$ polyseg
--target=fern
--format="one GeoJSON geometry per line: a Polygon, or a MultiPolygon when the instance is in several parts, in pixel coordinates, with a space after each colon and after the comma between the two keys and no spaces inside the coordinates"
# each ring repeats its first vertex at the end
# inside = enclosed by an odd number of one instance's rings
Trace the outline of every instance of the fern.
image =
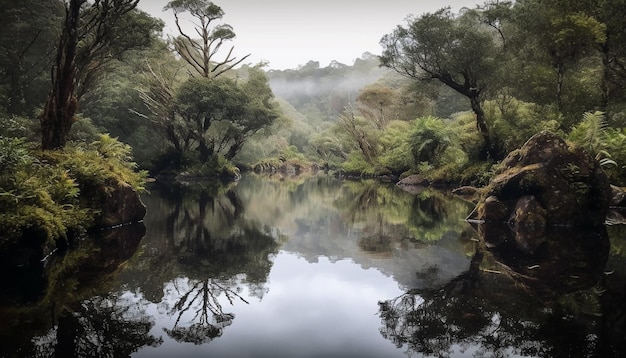
{"type": "Polygon", "coordinates": [[[596,155],[605,148],[606,144],[605,142],[607,125],[604,113],[597,111],[595,112],[588,112],[584,114],[581,122],[573,128],[570,134],[569,139],[573,142],[583,147],[595,156],[596,155]]]}
{"type": "Polygon", "coordinates": [[[441,155],[451,142],[451,132],[446,125],[444,121],[439,118],[427,116],[416,120],[414,128],[410,136],[410,145],[412,153],[416,163],[423,162],[427,162],[437,164],[441,155]]]}

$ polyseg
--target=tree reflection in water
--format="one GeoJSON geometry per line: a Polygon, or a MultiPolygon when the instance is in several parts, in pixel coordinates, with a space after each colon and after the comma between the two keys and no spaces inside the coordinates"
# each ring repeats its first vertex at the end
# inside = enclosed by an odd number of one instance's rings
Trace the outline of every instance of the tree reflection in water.
{"type": "MultiPolygon", "coordinates": [[[[81,242],[72,250],[54,255],[41,271],[44,286],[38,286],[42,291],[30,296],[36,299],[25,301],[4,297],[0,305],[0,315],[4,323],[0,328],[0,340],[7,343],[0,345],[0,357],[113,357],[128,356],[142,347],[159,345],[162,340],[149,333],[155,322],[145,311],[144,303],[127,296],[109,292],[111,283],[122,265],[133,256],[141,239],[145,233],[144,225],[130,225],[106,232],[81,242]]],[[[20,283],[27,287],[32,283],[26,280],[20,283]]],[[[21,292],[12,288],[11,292],[21,292]]]]}
{"type": "Polygon", "coordinates": [[[220,282],[216,279],[208,278],[192,282],[188,279],[178,279],[168,285],[166,289],[166,295],[178,298],[173,306],[168,309],[169,314],[176,316],[176,321],[172,329],[163,328],[165,332],[176,341],[198,344],[208,343],[215,338],[221,336],[224,328],[232,323],[235,315],[231,313],[225,313],[219,299],[223,295],[232,306],[237,299],[247,304],[249,303],[237,292],[230,288],[233,282],[220,282]],[[185,314],[189,314],[192,324],[186,327],[179,325],[185,314]]]}
{"type": "Polygon", "coordinates": [[[468,270],[442,286],[412,290],[394,299],[379,302],[379,313],[382,321],[381,334],[399,347],[407,346],[409,355],[430,355],[444,357],[461,353],[477,356],[505,357],[514,354],[524,356],[621,356],[624,352],[623,336],[618,333],[624,331],[624,324],[611,316],[624,314],[624,291],[613,297],[602,296],[613,280],[623,282],[623,272],[616,277],[604,275],[608,257],[608,236],[603,227],[592,232],[564,229],[550,233],[549,243],[535,256],[513,255],[505,249],[488,249],[479,243],[468,270]]]}
{"type": "Polygon", "coordinates": [[[184,192],[168,196],[168,204],[157,217],[165,217],[166,229],[165,245],[158,255],[147,257],[148,262],[141,267],[160,267],[164,270],[154,278],[164,284],[163,298],[154,297],[158,304],[167,314],[176,318],[172,328],[164,328],[165,333],[176,341],[193,343],[197,345],[207,343],[222,335],[224,329],[233,322],[236,316],[225,309],[225,303],[231,306],[237,302],[249,303],[241,294],[245,286],[249,295],[261,298],[266,291],[265,286],[272,264],[271,259],[278,251],[280,236],[277,232],[246,217],[244,207],[235,190],[231,188],[218,188],[212,191],[184,192]]]}
{"type": "Polygon", "coordinates": [[[82,301],[76,309],[70,310],[64,310],[57,320],[56,327],[42,337],[35,338],[36,357],[115,357],[128,356],[142,347],[149,346],[155,347],[162,343],[162,339],[155,337],[149,333],[154,323],[140,303],[118,296],[98,296],[82,301]]]}

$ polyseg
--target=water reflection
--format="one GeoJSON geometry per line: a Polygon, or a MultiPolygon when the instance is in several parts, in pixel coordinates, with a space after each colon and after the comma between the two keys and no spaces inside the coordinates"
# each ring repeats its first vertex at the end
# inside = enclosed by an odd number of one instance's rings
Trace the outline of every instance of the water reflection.
{"type": "Polygon", "coordinates": [[[165,292],[169,298],[165,302],[173,301],[174,303],[171,307],[167,307],[169,315],[176,315],[176,320],[172,329],[164,328],[165,332],[177,341],[198,344],[208,343],[215,338],[221,336],[225,327],[231,325],[235,314],[224,312],[218,297],[222,295],[226,296],[231,305],[236,297],[245,303],[249,303],[238,294],[238,293],[214,279],[208,278],[203,280],[177,279],[167,285],[165,292]],[[187,327],[181,324],[181,320],[186,313],[191,315],[190,323],[187,327]]]}
{"type": "MultiPolygon", "coordinates": [[[[121,277],[127,282],[134,282],[126,289],[143,292],[156,308],[162,330],[171,340],[199,345],[211,342],[214,352],[221,352],[222,345],[243,333],[231,330],[235,322],[247,325],[249,330],[264,331],[270,329],[251,322],[256,316],[262,322],[269,320],[274,327],[301,325],[306,321],[298,321],[299,313],[307,317],[306,310],[326,310],[325,316],[344,316],[333,308],[336,304],[319,307],[317,300],[329,295],[332,300],[331,290],[338,278],[328,277],[325,284],[315,285],[311,275],[286,288],[308,296],[315,290],[314,301],[309,297],[290,298],[282,284],[279,272],[283,267],[273,268],[275,258],[294,254],[319,268],[327,259],[336,265],[334,275],[341,275],[340,263],[347,259],[366,269],[373,268],[395,279],[400,288],[432,284],[455,276],[467,265],[468,259],[462,246],[464,231],[471,229],[462,221],[470,206],[435,192],[425,192],[416,197],[392,186],[372,181],[343,183],[331,177],[323,176],[304,179],[275,181],[247,175],[238,185],[209,194],[186,192],[146,197],[146,204],[151,209],[146,225],[160,235],[148,235],[143,243],[150,251],[149,255],[142,255],[121,277]],[[269,311],[291,311],[295,314],[268,317],[258,305],[269,305],[269,311]],[[428,278],[415,275],[415,267],[429,267],[433,274],[428,278]],[[264,297],[276,289],[273,300],[264,297]],[[269,281],[270,272],[274,272],[275,281],[269,281]],[[276,308],[272,302],[279,302],[280,308],[276,308]],[[172,317],[168,324],[164,317],[172,317]]],[[[264,346],[274,339],[261,334],[255,343],[264,346]]],[[[318,327],[314,321],[307,321],[313,330],[329,331],[329,327],[318,327]]],[[[287,329],[287,341],[299,330],[294,327],[287,329]]],[[[173,349],[172,343],[166,340],[163,350],[173,349]]],[[[325,343],[311,343],[320,350],[325,343]]],[[[294,348],[283,347],[285,351],[294,352],[294,348]]]]}
{"type": "Polygon", "coordinates": [[[114,357],[129,356],[140,348],[147,346],[157,347],[162,341],[149,333],[155,322],[147,315],[142,305],[114,295],[96,296],[82,301],[76,307],[64,309],[56,321],[54,327],[46,335],[33,338],[35,346],[35,357],[114,357]]]}
{"type": "Polygon", "coordinates": [[[54,255],[46,265],[38,268],[40,274],[35,281],[38,292],[33,292],[32,281],[26,280],[19,282],[20,286],[8,291],[20,292],[29,291],[28,300],[21,296],[3,295],[0,304],[0,314],[3,324],[0,328],[0,338],[5,344],[0,345],[0,357],[116,357],[122,354],[128,355],[141,347],[158,345],[160,340],[148,333],[155,322],[147,315],[143,307],[109,292],[114,275],[135,252],[145,232],[145,226],[138,224],[106,232],[91,239],[80,242],[78,246],[67,252],[54,255]]]}
{"type": "Polygon", "coordinates": [[[149,208],[144,226],[130,227],[110,237],[84,241],[79,248],[55,257],[48,266],[13,279],[10,289],[0,291],[0,339],[11,344],[0,345],[0,357],[87,356],[115,357],[223,356],[286,357],[298,356],[369,357],[403,357],[407,355],[552,355],[558,350],[616,354],[619,332],[624,332],[625,262],[619,242],[611,235],[611,251],[607,255],[606,233],[571,233],[559,239],[568,249],[547,246],[532,260],[499,245],[479,245],[475,230],[462,220],[474,206],[434,190],[411,194],[375,181],[343,182],[328,176],[275,180],[246,175],[236,186],[202,189],[155,189],[143,199],[149,208]],[[603,242],[593,254],[584,245],[603,242]],[[590,349],[609,342],[609,348],[590,349]],[[595,326],[580,320],[581,316],[591,320],[595,326]]]}
{"type": "Polygon", "coordinates": [[[445,281],[465,269],[468,259],[465,254],[473,252],[469,240],[464,240],[464,232],[471,229],[463,220],[472,205],[435,191],[424,191],[418,196],[404,192],[395,186],[372,180],[353,182],[342,182],[331,177],[312,178],[285,189],[285,182],[275,182],[248,177],[236,189],[245,205],[248,214],[277,229],[288,238],[281,248],[305,258],[308,262],[315,263],[322,257],[327,257],[333,261],[349,259],[366,269],[375,268],[395,279],[401,287],[408,288],[429,284],[421,277],[415,276],[415,271],[430,268],[435,272],[428,278],[432,281],[445,281]]]}
{"type": "Polygon", "coordinates": [[[226,327],[231,326],[236,314],[228,311],[236,302],[247,304],[247,300],[240,294],[244,287],[254,297],[262,298],[267,291],[265,284],[272,265],[271,258],[278,252],[281,236],[269,227],[249,218],[246,214],[246,209],[237,193],[231,188],[220,188],[211,192],[174,192],[161,198],[147,197],[146,204],[153,211],[146,219],[146,225],[161,235],[149,238],[150,255],[140,256],[136,264],[124,274],[135,281],[135,289],[145,292],[147,298],[176,320],[171,326],[163,327],[163,331],[175,341],[198,344],[205,344],[222,335],[226,327]]]}
{"type": "Polygon", "coordinates": [[[509,240],[501,240],[498,246],[484,245],[493,242],[493,238],[485,238],[484,233],[494,231],[481,229],[476,251],[466,271],[443,285],[412,290],[393,299],[379,302],[379,310],[382,323],[381,334],[399,347],[407,347],[411,355],[429,355],[443,357],[463,354],[479,356],[526,356],[530,357],[573,356],[621,356],[625,351],[623,336],[624,322],[613,319],[615,314],[624,314],[624,290],[615,295],[605,295],[608,289],[624,279],[623,273],[606,272],[609,255],[609,238],[604,227],[591,231],[561,228],[547,233],[549,238],[536,255],[526,255],[508,245],[509,240]]]}

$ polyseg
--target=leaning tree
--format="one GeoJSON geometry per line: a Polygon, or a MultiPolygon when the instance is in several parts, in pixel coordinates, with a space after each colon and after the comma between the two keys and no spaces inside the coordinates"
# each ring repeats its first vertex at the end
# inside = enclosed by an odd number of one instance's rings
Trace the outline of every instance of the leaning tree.
{"type": "Polygon", "coordinates": [[[481,102],[497,66],[497,59],[501,52],[503,45],[502,39],[495,32],[494,28],[486,23],[473,11],[467,11],[458,16],[451,12],[448,7],[435,12],[407,19],[407,26],[399,26],[391,33],[384,36],[380,42],[383,48],[383,52],[380,58],[382,64],[407,77],[422,81],[437,80],[469,99],[472,110],[476,117],[477,128],[484,141],[482,156],[486,158],[497,158],[498,154],[489,132],[481,102]]]}

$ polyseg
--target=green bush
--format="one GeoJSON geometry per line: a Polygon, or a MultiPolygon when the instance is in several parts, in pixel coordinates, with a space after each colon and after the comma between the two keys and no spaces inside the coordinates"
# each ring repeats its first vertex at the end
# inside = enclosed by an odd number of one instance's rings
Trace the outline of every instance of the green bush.
{"type": "Polygon", "coordinates": [[[4,249],[22,239],[27,240],[35,240],[37,235],[25,235],[25,233],[41,233],[48,239],[43,245],[49,249],[60,240],[66,240],[68,232],[79,233],[85,230],[91,224],[93,213],[88,209],[80,208],[78,200],[79,192],[78,185],[65,168],[48,163],[32,154],[34,150],[23,140],[0,137],[0,165],[2,169],[0,176],[0,221],[4,231],[0,244],[0,248],[4,249]]]}
{"type": "Polygon", "coordinates": [[[531,137],[542,130],[557,131],[560,120],[558,116],[553,113],[548,112],[534,104],[524,102],[511,97],[501,96],[494,100],[485,102],[484,108],[489,124],[492,140],[499,148],[503,155],[505,155],[514,150],[520,147],[531,137]]]}
{"type": "Polygon", "coordinates": [[[622,186],[626,186],[626,128],[616,129],[618,128],[609,128],[605,130],[604,137],[604,149],[613,164],[603,166],[612,184],[622,186]]]}
{"type": "Polygon", "coordinates": [[[379,162],[381,166],[386,168],[395,173],[402,173],[410,170],[414,162],[409,143],[409,138],[411,123],[404,121],[391,121],[382,134],[379,139],[382,149],[379,156],[379,162]]]}
{"type": "Polygon", "coordinates": [[[452,133],[448,124],[439,118],[429,116],[420,118],[415,121],[413,129],[409,137],[409,144],[415,163],[426,162],[430,163],[434,165],[440,164],[441,156],[452,141],[452,133]]]}
{"type": "Polygon", "coordinates": [[[355,150],[350,152],[346,161],[342,163],[341,167],[347,174],[357,176],[373,176],[378,174],[374,166],[366,160],[361,151],[355,150]]]}
{"type": "Polygon", "coordinates": [[[64,150],[39,152],[33,146],[22,139],[0,137],[0,208],[0,225],[5,230],[0,240],[0,249],[4,249],[22,240],[38,240],[45,237],[43,246],[49,249],[73,236],[82,234],[93,225],[98,209],[81,202],[81,193],[90,193],[94,190],[111,187],[124,183],[130,184],[135,190],[141,191],[144,187],[146,173],[134,171],[135,165],[131,159],[129,147],[106,135],[102,135],[98,140],[89,144],[81,143],[70,143],[64,150]]]}

